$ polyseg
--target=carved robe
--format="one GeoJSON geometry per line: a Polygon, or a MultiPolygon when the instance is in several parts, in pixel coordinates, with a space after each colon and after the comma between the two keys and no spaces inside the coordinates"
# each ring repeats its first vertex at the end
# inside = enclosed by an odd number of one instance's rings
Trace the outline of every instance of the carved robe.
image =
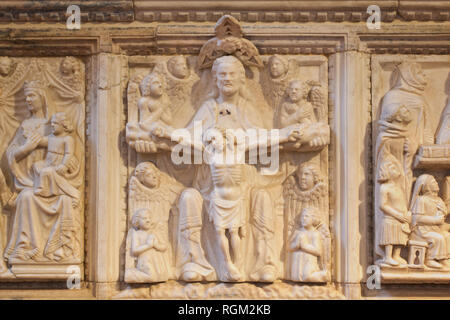
{"type": "MultiPolygon", "coordinates": [[[[76,227],[73,215],[72,195],[59,192],[45,196],[36,195],[34,184],[38,177],[33,165],[37,162],[44,160],[45,148],[36,149],[23,159],[16,161],[14,154],[25,142],[25,137],[37,132],[43,136],[48,132],[48,119],[28,119],[23,122],[7,150],[7,155],[10,168],[15,178],[15,186],[19,193],[16,203],[16,211],[11,235],[8,246],[5,252],[5,257],[12,259],[26,260],[35,258],[36,260],[61,259],[76,253],[76,244],[73,240],[73,235],[76,227]],[[64,249],[64,253],[59,252],[54,256],[58,249],[64,249]]],[[[63,186],[58,190],[74,190],[73,184],[62,178],[57,181],[63,186]]]]}
{"type": "Polygon", "coordinates": [[[292,265],[288,274],[288,279],[295,281],[305,281],[303,282],[312,281],[324,281],[325,273],[321,271],[319,264],[320,256],[317,256],[302,249],[302,246],[308,245],[313,247],[314,249],[323,254],[323,247],[321,235],[318,230],[306,230],[302,228],[301,230],[296,230],[292,236],[290,242],[290,246],[298,249],[290,253],[290,258],[292,265]]]}
{"type": "Polygon", "coordinates": [[[175,277],[173,269],[174,261],[171,243],[176,243],[174,232],[177,221],[177,212],[174,206],[183,186],[160,171],[160,184],[158,188],[149,188],[144,185],[134,176],[130,178],[129,201],[129,208],[130,216],[134,214],[137,210],[144,208],[149,209],[153,215],[157,215],[156,219],[157,223],[154,233],[157,242],[161,246],[165,246],[167,250],[151,250],[151,252],[145,253],[140,262],[131,252],[131,242],[133,234],[137,231],[130,227],[127,238],[127,252],[125,277],[127,282],[149,282],[164,281],[175,277]],[[140,276],[136,269],[141,271],[145,269],[152,270],[151,278],[140,276]],[[144,268],[144,262],[150,264],[163,264],[160,266],[148,266],[144,268]]]}
{"type": "Polygon", "coordinates": [[[428,242],[429,246],[427,250],[427,259],[445,259],[449,258],[449,250],[447,247],[447,240],[443,233],[440,225],[427,225],[417,221],[417,216],[429,216],[434,217],[438,214],[448,214],[445,212],[440,212],[439,208],[446,208],[445,204],[441,198],[423,195],[417,197],[411,208],[412,214],[412,230],[411,239],[428,242]]]}

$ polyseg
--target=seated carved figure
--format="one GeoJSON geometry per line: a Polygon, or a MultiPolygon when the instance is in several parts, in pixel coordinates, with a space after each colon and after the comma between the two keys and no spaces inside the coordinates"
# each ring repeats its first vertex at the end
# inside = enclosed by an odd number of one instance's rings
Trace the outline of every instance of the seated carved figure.
{"type": "Polygon", "coordinates": [[[291,281],[316,282],[324,282],[327,278],[327,273],[324,265],[323,267],[324,246],[321,232],[318,229],[320,222],[317,216],[317,210],[314,208],[304,208],[301,212],[299,216],[297,216],[297,227],[289,241],[289,247],[292,263],[288,277],[291,281]]]}
{"type": "Polygon", "coordinates": [[[314,109],[311,103],[307,100],[309,89],[307,85],[299,80],[292,80],[289,84],[287,91],[288,101],[282,104],[281,108],[280,117],[280,123],[282,127],[286,127],[293,124],[308,124],[316,122],[314,113],[314,109]]]}
{"type": "Polygon", "coordinates": [[[445,228],[445,219],[447,215],[447,211],[445,203],[438,195],[439,187],[434,177],[428,174],[422,174],[415,183],[411,205],[412,219],[412,229],[411,240],[422,241],[428,243],[425,259],[425,265],[431,268],[435,268],[440,269],[444,267],[450,267],[446,235],[443,229],[445,228]]]}
{"type": "Polygon", "coordinates": [[[170,140],[172,116],[168,98],[164,91],[163,78],[158,72],[152,72],[143,79],[140,85],[140,89],[142,96],[138,101],[139,119],[139,123],[128,123],[127,128],[127,140],[134,146],[135,144],[144,143],[150,146],[149,150],[156,153],[157,145],[153,140],[164,137],[170,140]]]}
{"type": "Polygon", "coordinates": [[[47,105],[45,92],[40,82],[36,81],[25,82],[24,89],[27,105],[31,116],[22,122],[7,150],[8,163],[14,178],[15,188],[18,193],[12,230],[5,253],[5,257],[11,263],[31,260],[38,261],[45,261],[78,260],[79,243],[76,237],[77,221],[74,208],[78,203],[80,194],[73,181],[72,175],[67,173],[74,168],[75,161],[71,147],[70,138],[64,133],[64,117],[58,114],[53,117],[52,126],[52,133],[48,135],[49,128],[47,116],[47,105]]]}
{"type": "Polygon", "coordinates": [[[51,134],[41,140],[41,146],[47,146],[47,154],[45,160],[34,164],[34,168],[38,174],[38,178],[35,181],[35,194],[47,197],[55,195],[67,194],[74,199],[74,205],[76,205],[79,194],[78,190],[69,184],[63,182],[64,176],[76,170],[78,166],[78,162],[74,154],[74,139],[70,134],[73,130],[72,126],[64,113],[56,113],[51,120],[51,134]]]}

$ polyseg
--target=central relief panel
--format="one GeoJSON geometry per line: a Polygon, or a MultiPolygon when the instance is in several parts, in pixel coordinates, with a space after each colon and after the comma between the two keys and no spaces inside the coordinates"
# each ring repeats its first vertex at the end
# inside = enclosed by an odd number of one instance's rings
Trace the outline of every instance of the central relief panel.
{"type": "Polygon", "coordinates": [[[178,280],[189,282],[207,281],[234,282],[272,282],[279,280],[325,283],[331,280],[331,239],[329,226],[328,149],[330,138],[328,115],[327,59],[323,56],[278,55],[260,56],[256,47],[243,37],[241,28],[234,18],[225,15],[215,26],[216,36],[204,44],[198,56],[154,56],[130,58],[127,95],[128,115],[126,138],[130,147],[128,209],[128,231],[126,239],[125,278],[126,283],[151,283],[178,280]]]}

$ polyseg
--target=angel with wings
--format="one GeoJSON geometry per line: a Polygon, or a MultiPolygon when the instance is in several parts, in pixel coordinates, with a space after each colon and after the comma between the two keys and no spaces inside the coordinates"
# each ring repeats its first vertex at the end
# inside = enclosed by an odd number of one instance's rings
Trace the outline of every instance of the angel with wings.
{"type": "Polygon", "coordinates": [[[174,268],[172,248],[172,244],[176,242],[175,235],[172,231],[176,229],[177,221],[177,210],[175,205],[182,190],[183,186],[174,179],[157,169],[153,163],[149,162],[142,162],[135,168],[135,174],[130,178],[129,197],[129,216],[134,218],[134,222],[128,233],[126,249],[127,250],[125,280],[128,282],[154,282],[165,281],[169,279],[174,279],[174,268]],[[152,259],[144,259],[148,263],[139,262],[141,251],[145,252],[149,250],[135,249],[146,243],[156,250],[151,253],[152,259]],[[151,261],[159,261],[165,265],[156,266],[147,264],[151,261]],[[144,232],[152,235],[146,241],[142,240],[144,232]],[[149,275],[145,270],[160,270],[149,275]],[[146,227],[146,220],[150,221],[151,226],[146,227]],[[141,213],[135,217],[137,211],[141,213]],[[140,212],[143,208],[146,212],[140,212]],[[146,215],[150,215],[149,219],[146,215]]]}
{"type": "MultiPolygon", "coordinates": [[[[315,210],[314,215],[317,220],[313,227],[320,232],[321,238],[321,242],[324,248],[321,257],[324,268],[329,268],[331,240],[328,225],[328,207],[327,196],[328,192],[326,184],[321,177],[319,169],[317,165],[311,162],[307,162],[300,165],[294,174],[288,177],[284,184],[285,214],[286,236],[286,248],[292,247],[292,242],[299,225],[298,222],[299,216],[306,208],[312,208],[315,210]]],[[[286,266],[287,278],[296,281],[304,281],[306,280],[292,279],[292,270],[296,262],[292,260],[294,255],[288,254],[286,258],[286,266]]]]}
{"type": "MultiPolygon", "coordinates": [[[[279,109],[285,95],[286,89],[291,78],[294,69],[291,65],[292,63],[284,57],[278,55],[274,55],[269,58],[267,68],[262,72],[261,77],[261,84],[266,100],[270,106],[275,112],[279,109]]],[[[275,119],[277,118],[277,114],[275,114],[275,119]]]]}
{"type": "Polygon", "coordinates": [[[170,107],[173,115],[172,125],[177,128],[180,127],[184,127],[194,114],[198,106],[194,105],[199,102],[197,100],[197,87],[196,85],[200,79],[194,70],[192,70],[190,60],[183,56],[174,56],[168,60],[165,64],[157,67],[161,68],[166,80],[166,91],[171,101],[170,107]]]}

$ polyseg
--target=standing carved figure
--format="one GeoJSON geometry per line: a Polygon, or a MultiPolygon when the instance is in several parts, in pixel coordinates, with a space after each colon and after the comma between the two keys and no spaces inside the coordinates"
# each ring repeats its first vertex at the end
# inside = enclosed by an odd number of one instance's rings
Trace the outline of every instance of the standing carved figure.
{"type": "Polygon", "coordinates": [[[385,255],[381,263],[392,266],[405,266],[407,262],[400,255],[402,247],[406,246],[410,230],[409,225],[411,217],[406,205],[403,185],[401,183],[401,169],[397,160],[392,156],[383,160],[379,168],[378,175],[378,181],[381,185],[379,194],[380,200],[380,209],[383,215],[377,230],[379,242],[379,246],[384,247],[385,255]]]}
{"type": "MultiPolygon", "coordinates": [[[[381,121],[389,122],[387,114],[391,114],[391,119],[399,117],[404,119],[400,123],[390,122],[398,127],[390,126],[385,130],[383,128],[384,123],[380,123],[380,129],[379,133],[387,133],[381,138],[384,140],[390,140],[390,133],[395,139],[401,135],[405,138],[408,145],[403,162],[396,154],[392,154],[399,159],[401,163],[404,162],[405,188],[407,195],[411,192],[413,180],[412,177],[412,165],[413,159],[420,145],[425,144],[433,144],[435,135],[431,132],[428,117],[429,107],[424,97],[424,93],[427,83],[427,78],[422,69],[421,65],[417,63],[404,62],[396,67],[396,72],[397,78],[394,86],[383,98],[381,108],[381,121]],[[396,112],[386,112],[386,109],[395,109],[395,107],[405,106],[398,110],[399,114],[393,114],[396,112]]],[[[378,159],[381,150],[381,146],[377,141],[376,155],[378,159]]]]}
{"type": "MultiPolygon", "coordinates": [[[[425,115],[428,107],[422,95],[426,84],[425,77],[419,64],[403,63],[397,67],[398,78],[394,87],[384,97],[382,101],[380,118],[378,122],[378,132],[375,149],[375,163],[377,175],[383,170],[384,163],[391,159],[396,163],[400,175],[397,179],[398,187],[396,198],[396,207],[403,208],[408,208],[413,176],[412,167],[412,160],[420,144],[422,144],[426,136],[425,129],[425,115]]],[[[375,223],[376,227],[375,238],[375,253],[382,258],[377,262],[390,261],[389,265],[397,266],[397,262],[403,265],[404,261],[397,253],[399,249],[395,249],[394,259],[385,256],[390,252],[390,246],[385,246],[387,239],[382,240],[380,236],[387,234],[380,231],[385,227],[386,215],[382,208],[386,208],[381,202],[381,186],[382,182],[376,181],[375,186],[375,223]]],[[[399,239],[395,241],[400,245],[405,241],[399,239]]],[[[406,212],[402,209],[402,216],[406,217],[406,212]]],[[[391,231],[400,236],[402,233],[391,231]]]]}
{"type": "Polygon", "coordinates": [[[222,135],[217,129],[214,135],[210,130],[206,131],[204,142],[210,151],[209,158],[210,167],[213,186],[213,190],[210,195],[210,204],[208,212],[210,220],[214,226],[220,250],[226,266],[230,280],[237,281],[243,277],[236,266],[241,264],[241,239],[245,233],[245,206],[241,181],[242,175],[242,166],[233,159],[227,161],[227,153],[233,153],[235,148],[229,144],[234,144],[234,136],[228,137],[224,134],[222,139],[222,135]],[[229,242],[225,232],[228,231],[230,236],[229,242]]]}
{"type": "MultiPolygon", "coordinates": [[[[262,127],[262,120],[260,114],[253,104],[245,89],[245,70],[241,62],[233,56],[224,56],[214,61],[212,71],[215,87],[214,97],[204,102],[191,121],[190,128],[198,121],[206,128],[221,127],[225,129],[231,128],[236,129],[245,129],[262,127]]],[[[214,185],[222,184],[228,179],[233,179],[233,185],[236,190],[251,190],[245,188],[248,182],[237,174],[237,167],[232,170],[221,168],[212,171],[208,165],[201,165],[197,169],[193,184],[194,188],[187,189],[179,204],[180,210],[202,210],[202,207],[208,208],[226,208],[236,210],[240,204],[239,198],[227,199],[233,202],[233,204],[220,200],[216,193],[214,185]],[[204,201],[203,207],[200,199],[204,201]]],[[[213,243],[207,245],[207,249],[216,260],[218,265],[216,269],[218,278],[223,281],[236,281],[241,278],[241,270],[234,271],[227,262],[228,258],[221,255],[222,250],[217,250],[213,243]]],[[[248,201],[267,201],[263,203],[271,203],[270,195],[264,190],[258,190],[253,193],[245,192],[242,196],[248,208],[248,201]]],[[[273,214],[273,207],[261,205],[255,207],[264,208],[259,214],[269,215],[273,214]]],[[[271,269],[269,274],[258,273],[257,278],[275,279],[275,271],[271,269]]],[[[197,214],[186,212],[179,215],[192,216],[197,214]]],[[[259,221],[266,224],[271,220],[266,218],[259,221]]],[[[235,225],[234,229],[240,229],[244,231],[239,225],[235,225]]],[[[237,240],[242,237],[235,236],[233,241],[237,240]]],[[[265,242],[265,237],[259,240],[265,242]]],[[[215,242],[219,247],[219,242],[215,242]]],[[[233,245],[236,249],[238,246],[233,245]]]]}

